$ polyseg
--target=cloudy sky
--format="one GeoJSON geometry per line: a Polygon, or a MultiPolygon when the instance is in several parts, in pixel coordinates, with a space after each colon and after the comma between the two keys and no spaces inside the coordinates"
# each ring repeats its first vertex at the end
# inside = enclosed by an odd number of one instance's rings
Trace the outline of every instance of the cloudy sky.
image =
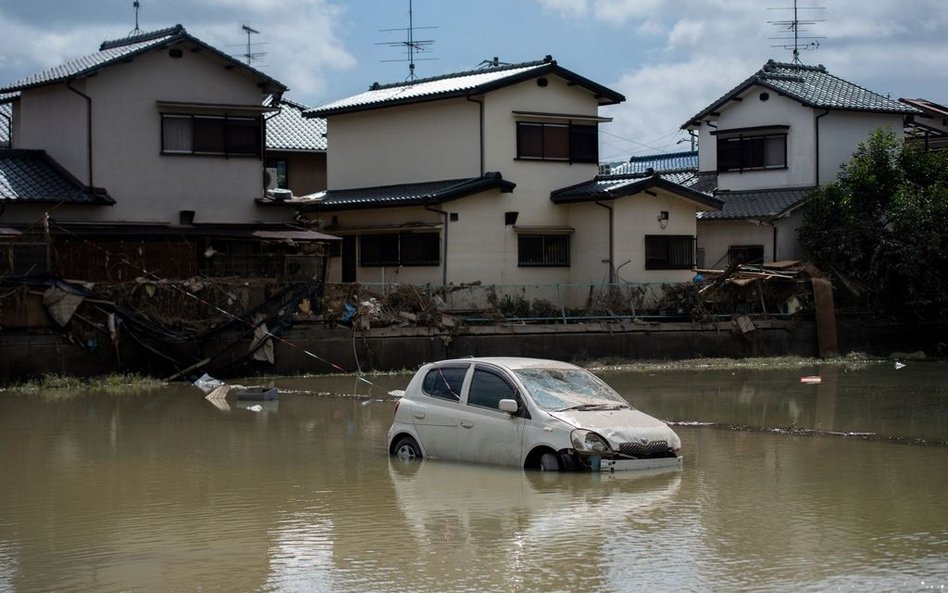
{"type": "MultiPolygon", "coordinates": [[[[530,61],[551,53],[562,66],[625,94],[628,101],[603,113],[616,119],[602,128],[602,160],[622,160],[634,155],[685,149],[680,124],[761,67],[768,58],[789,62],[792,56],[777,38],[788,34],[769,22],[790,19],[793,0],[413,0],[415,27],[415,38],[435,41],[415,70],[422,77],[469,69],[494,56],[505,62],[530,61]]],[[[243,24],[259,29],[252,51],[267,53],[255,65],[291,88],[288,97],[311,106],[365,90],[373,82],[403,81],[409,72],[400,50],[385,43],[405,40],[405,31],[384,31],[408,26],[408,0],[141,0],[140,29],[151,30],[181,23],[195,36],[233,55],[246,52],[243,24]]],[[[892,97],[921,97],[948,104],[948,77],[940,67],[948,53],[948,11],[943,0],[800,0],[800,19],[819,20],[802,35],[820,37],[820,48],[800,53],[804,63],[825,65],[833,74],[892,97]]],[[[102,40],[126,36],[134,27],[132,0],[0,0],[0,82],[10,83],[32,73],[95,51],[102,40]]]]}

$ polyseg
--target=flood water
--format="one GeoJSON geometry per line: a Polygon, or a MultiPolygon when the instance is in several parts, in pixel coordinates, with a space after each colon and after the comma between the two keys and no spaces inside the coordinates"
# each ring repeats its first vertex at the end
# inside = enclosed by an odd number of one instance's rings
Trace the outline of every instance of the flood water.
{"type": "Polygon", "coordinates": [[[847,371],[836,367],[784,370],[605,372],[600,374],[640,409],[677,423],[685,457],[684,470],[654,474],[547,474],[442,462],[392,463],[384,448],[393,405],[386,391],[404,387],[408,376],[370,377],[374,387],[348,377],[275,380],[281,397],[253,413],[241,401],[217,408],[188,384],[130,393],[0,393],[0,592],[151,591],[253,592],[716,591],[946,591],[948,581],[948,364],[927,362],[896,370],[887,362],[847,371]],[[820,385],[801,384],[800,376],[819,374],[820,385]]]}

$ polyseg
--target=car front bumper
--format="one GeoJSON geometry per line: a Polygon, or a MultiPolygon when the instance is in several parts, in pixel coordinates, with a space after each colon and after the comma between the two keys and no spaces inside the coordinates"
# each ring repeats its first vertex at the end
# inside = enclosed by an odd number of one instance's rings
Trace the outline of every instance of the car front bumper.
{"type": "Polygon", "coordinates": [[[601,459],[599,466],[599,472],[606,472],[659,469],[672,468],[682,469],[683,465],[683,456],[649,459],[601,459]]]}

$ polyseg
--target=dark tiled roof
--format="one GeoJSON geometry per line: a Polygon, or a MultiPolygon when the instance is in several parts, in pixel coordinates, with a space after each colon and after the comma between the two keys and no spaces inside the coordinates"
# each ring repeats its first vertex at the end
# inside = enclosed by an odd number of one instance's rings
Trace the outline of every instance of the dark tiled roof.
{"type": "Polygon", "coordinates": [[[559,66],[550,56],[543,60],[461,72],[431,78],[419,79],[384,85],[373,84],[368,91],[319,106],[306,112],[307,117],[321,116],[374,109],[383,107],[478,94],[545,75],[557,75],[576,85],[581,86],[595,93],[600,105],[609,105],[619,103],[625,100],[624,96],[618,93],[559,66]]]}
{"type": "Polygon", "coordinates": [[[680,152],[630,157],[629,162],[616,165],[610,168],[609,175],[623,175],[645,173],[650,170],[656,172],[687,170],[698,170],[698,151],[684,151],[680,152]]]}
{"type": "Polygon", "coordinates": [[[715,196],[724,202],[723,208],[717,211],[698,212],[698,220],[731,220],[754,219],[768,219],[780,216],[802,203],[805,199],[815,188],[811,187],[799,188],[720,192],[715,196]]]}
{"type": "Polygon", "coordinates": [[[114,204],[113,200],[103,191],[90,192],[43,151],[38,150],[1,149],[0,154],[0,202],[26,202],[90,204],[114,204]]]}
{"type": "Polygon", "coordinates": [[[777,93],[794,99],[807,106],[815,108],[905,114],[914,114],[920,112],[913,107],[871,91],[832,75],[827,72],[824,66],[807,66],[799,64],[781,63],[770,60],[757,72],[683,124],[682,129],[699,123],[701,119],[716,111],[723,105],[752,86],[757,85],[768,88],[777,93]]]}
{"type": "Polygon", "coordinates": [[[177,25],[169,28],[151,32],[132,35],[122,39],[103,42],[98,52],[81,57],[60,65],[29,76],[10,85],[0,88],[0,93],[27,89],[65,81],[91,75],[103,68],[126,60],[134,56],[165,45],[183,40],[187,40],[198,45],[228,62],[249,72],[268,83],[277,91],[287,90],[285,86],[259,71],[220,51],[187,33],[183,26],[177,25]]]}
{"type": "Polygon", "coordinates": [[[481,177],[469,178],[351,189],[329,190],[287,200],[262,199],[257,201],[262,205],[286,204],[299,207],[305,211],[351,210],[358,209],[411,206],[436,204],[490,190],[509,192],[514,189],[515,184],[502,178],[501,173],[488,173],[481,177]]]}
{"type": "MultiPolygon", "coordinates": [[[[303,105],[288,100],[284,98],[279,101],[280,111],[275,115],[266,119],[266,146],[268,150],[305,151],[325,151],[327,147],[326,133],[327,129],[326,120],[322,118],[304,118],[302,114],[307,108],[303,105]]],[[[272,96],[263,101],[265,106],[269,106],[273,103],[272,96]]]]}
{"type": "Polygon", "coordinates": [[[600,200],[609,200],[631,195],[653,188],[660,188],[680,195],[688,199],[715,209],[723,205],[708,189],[708,176],[699,174],[694,171],[681,171],[659,174],[600,175],[589,181],[550,192],[553,203],[570,203],[600,200]]]}

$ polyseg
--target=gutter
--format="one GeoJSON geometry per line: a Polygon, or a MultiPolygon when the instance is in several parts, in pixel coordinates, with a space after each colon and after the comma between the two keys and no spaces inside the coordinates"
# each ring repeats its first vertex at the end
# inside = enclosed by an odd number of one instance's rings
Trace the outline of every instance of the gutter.
{"type": "Polygon", "coordinates": [[[824,109],[824,112],[816,116],[815,121],[815,184],[818,189],[821,185],[820,180],[820,119],[830,113],[830,109],[824,109]]]}
{"type": "Polygon", "coordinates": [[[88,188],[90,193],[94,193],[93,166],[93,137],[92,114],[92,98],[84,93],[78,90],[72,86],[74,79],[68,79],[65,86],[71,91],[82,97],[87,102],[87,140],[88,174],[88,188]]]}
{"type": "Polygon", "coordinates": [[[613,284],[615,281],[614,254],[614,207],[607,205],[596,199],[595,204],[608,210],[609,211],[608,220],[608,235],[609,249],[608,260],[603,260],[609,264],[609,283],[613,284]]]}
{"type": "Polygon", "coordinates": [[[483,177],[485,173],[485,155],[484,132],[484,104],[483,100],[474,99],[469,95],[464,98],[468,101],[475,103],[479,106],[479,126],[480,162],[479,175],[483,177]]]}
{"type": "Polygon", "coordinates": [[[446,211],[431,207],[430,205],[425,205],[423,209],[442,215],[443,219],[443,228],[442,263],[442,285],[446,287],[447,283],[448,251],[448,239],[449,219],[448,214],[446,211]]]}

